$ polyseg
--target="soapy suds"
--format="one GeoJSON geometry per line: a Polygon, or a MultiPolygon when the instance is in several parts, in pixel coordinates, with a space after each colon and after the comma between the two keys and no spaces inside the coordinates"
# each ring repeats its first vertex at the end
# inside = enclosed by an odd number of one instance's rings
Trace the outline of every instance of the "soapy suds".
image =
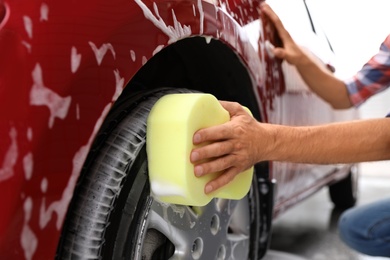
{"type": "Polygon", "coordinates": [[[11,128],[9,135],[11,139],[11,143],[5,156],[3,160],[3,164],[1,169],[0,167],[0,182],[6,180],[10,178],[14,175],[14,167],[16,164],[18,157],[17,135],[17,132],[15,128],[11,128]]]}
{"type": "Polygon", "coordinates": [[[24,212],[24,222],[21,234],[20,242],[22,247],[24,251],[24,255],[26,260],[31,260],[33,257],[38,246],[38,240],[28,223],[30,222],[33,205],[32,199],[29,197],[25,200],[23,208],[24,212]]]}
{"type": "Polygon", "coordinates": [[[48,20],[49,14],[49,8],[47,4],[43,3],[42,4],[40,10],[40,19],[41,23],[43,21],[48,21],[49,19],[48,20]]]}
{"type": "Polygon", "coordinates": [[[77,53],[77,51],[76,47],[73,46],[71,50],[71,72],[74,73],[77,71],[80,65],[82,56],[80,55],[82,54],[77,53]]]}
{"type": "Polygon", "coordinates": [[[153,56],[159,52],[164,48],[164,45],[161,45],[157,46],[155,50],[153,52],[153,56]]]}
{"type": "Polygon", "coordinates": [[[33,154],[31,153],[29,153],[25,155],[23,159],[23,166],[26,180],[30,180],[32,176],[33,172],[33,154]]]}
{"type": "Polygon", "coordinates": [[[23,16],[23,19],[25,30],[26,31],[29,38],[32,39],[33,35],[33,24],[31,18],[27,16],[23,16]]]}
{"type": "Polygon", "coordinates": [[[93,51],[95,55],[98,65],[101,65],[101,63],[104,57],[109,50],[112,54],[114,59],[116,58],[116,54],[114,49],[112,45],[109,43],[104,43],[99,49],[93,42],[89,42],[89,44],[93,51]]]}
{"type": "Polygon", "coordinates": [[[71,102],[71,98],[70,96],[63,98],[53,91],[45,86],[43,82],[42,70],[39,64],[36,65],[32,73],[32,76],[34,84],[30,92],[30,105],[39,106],[47,106],[50,112],[50,116],[48,124],[49,128],[53,128],[55,117],[63,119],[67,116],[71,102]]]}
{"type": "Polygon", "coordinates": [[[136,59],[136,53],[132,50],[131,49],[130,54],[131,58],[134,63],[136,59]]]}
{"type": "Polygon", "coordinates": [[[221,10],[226,13],[229,13],[227,9],[226,3],[220,3],[221,10]]]}
{"type": "Polygon", "coordinates": [[[169,44],[175,42],[180,39],[183,38],[190,36],[192,34],[191,27],[189,26],[182,26],[180,22],[177,21],[174,11],[172,9],[172,13],[174,24],[174,26],[166,25],[165,21],[160,17],[157,5],[156,3],[153,3],[153,9],[154,7],[155,16],[152,12],[143,2],[142,0],[134,0],[142,10],[146,19],[150,20],[153,24],[169,37],[169,41],[168,42],[169,44]]]}
{"type": "Polygon", "coordinates": [[[180,216],[180,218],[183,218],[185,213],[186,213],[186,209],[185,206],[176,205],[174,204],[169,204],[171,209],[172,209],[172,211],[180,216]]]}
{"type": "Polygon", "coordinates": [[[32,48],[31,44],[25,41],[22,41],[22,46],[23,44],[26,48],[29,54],[30,52],[31,54],[32,48]]]}
{"type": "Polygon", "coordinates": [[[120,95],[124,87],[124,78],[120,77],[120,75],[118,70],[115,70],[114,72],[116,85],[115,92],[112,98],[112,101],[116,101],[120,95]]]}
{"type": "Polygon", "coordinates": [[[204,31],[204,14],[203,10],[202,1],[200,0],[198,0],[198,8],[200,16],[200,35],[202,35],[204,31]]]}
{"type": "Polygon", "coordinates": [[[144,55],[142,58],[142,65],[145,65],[147,62],[148,61],[146,57],[144,55]]]}
{"type": "Polygon", "coordinates": [[[164,219],[167,223],[165,232],[167,232],[166,235],[169,235],[166,237],[171,237],[174,231],[173,229],[173,225],[171,225],[170,219],[168,215],[168,209],[170,206],[170,204],[162,202],[155,198],[153,199],[156,201],[158,201],[158,203],[157,205],[161,206],[162,210],[162,217],[161,215],[157,213],[157,214],[164,219]]]}
{"type": "Polygon", "coordinates": [[[275,59],[273,58],[275,57],[273,51],[275,48],[273,44],[268,40],[266,40],[265,43],[265,49],[267,52],[267,53],[271,59],[275,59]]]}
{"type": "Polygon", "coordinates": [[[30,126],[27,130],[27,137],[28,141],[30,141],[31,143],[33,136],[33,131],[31,127],[30,126]]]}
{"type": "Polygon", "coordinates": [[[47,191],[48,186],[48,182],[47,178],[43,178],[41,182],[41,189],[42,193],[46,193],[47,191]]]}
{"type": "Polygon", "coordinates": [[[181,187],[177,185],[173,185],[170,183],[163,182],[159,181],[152,181],[151,184],[151,190],[153,195],[157,197],[177,196],[181,197],[185,197],[186,195],[185,190],[181,187]]]}

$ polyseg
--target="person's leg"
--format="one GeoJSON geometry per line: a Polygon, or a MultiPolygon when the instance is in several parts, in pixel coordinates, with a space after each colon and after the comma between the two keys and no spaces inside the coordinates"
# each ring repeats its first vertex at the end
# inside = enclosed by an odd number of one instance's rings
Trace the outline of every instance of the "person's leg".
{"type": "Polygon", "coordinates": [[[364,254],[375,256],[379,256],[390,257],[390,199],[387,199],[349,209],[342,214],[339,220],[339,230],[341,239],[350,247],[364,254]]]}

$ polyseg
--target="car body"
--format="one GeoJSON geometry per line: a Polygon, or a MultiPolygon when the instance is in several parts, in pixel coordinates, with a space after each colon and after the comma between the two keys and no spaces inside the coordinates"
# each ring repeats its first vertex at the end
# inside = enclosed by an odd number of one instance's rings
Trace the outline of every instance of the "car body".
{"type": "MultiPolygon", "coordinates": [[[[303,126],[301,125],[317,125],[360,118],[357,109],[335,110],[327,103],[310,91],[297,72],[296,68],[283,61],[282,66],[286,84],[286,90],[283,95],[278,96],[274,100],[279,109],[269,110],[270,122],[278,124],[303,126]]],[[[278,0],[267,1],[279,16],[292,37],[321,64],[337,76],[342,69],[338,66],[336,57],[333,48],[315,15],[315,1],[303,0],[282,1],[278,0]]],[[[323,165],[297,164],[281,162],[273,162],[273,178],[277,180],[278,190],[275,200],[274,211],[275,216],[284,211],[289,204],[294,205],[300,197],[305,198],[317,190],[316,186],[322,183],[332,183],[334,179],[339,179],[338,174],[344,176],[343,170],[349,170],[353,172],[352,176],[354,185],[354,192],[358,192],[356,186],[357,182],[358,170],[357,166],[335,165],[323,165]],[[305,187],[304,191],[296,188],[298,183],[305,187]]],[[[343,195],[341,190],[340,194],[332,189],[337,189],[335,184],[331,189],[331,196],[333,201],[339,197],[346,196],[347,192],[343,195]]],[[[338,201],[342,204],[348,205],[351,203],[338,201]]],[[[349,189],[349,183],[345,187],[340,189],[349,189]]]]}
{"type": "Polygon", "coordinates": [[[144,149],[147,113],[158,98],[166,94],[181,92],[200,92],[211,93],[219,99],[237,101],[249,108],[257,119],[263,122],[289,124],[311,124],[334,120],[334,111],[306,89],[297,88],[292,92],[285,83],[288,72],[280,60],[273,58],[267,50],[267,42],[278,45],[278,38],[272,26],[257,8],[262,1],[140,0],[129,1],[117,0],[54,1],[24,0],[0,0],[0,133],[1,137],[0,154],[0,259],[118,259],[151,259],[158,256],[162,259],[244,259],[257,259],[263,256],[267,248],[272,218],[321,188],[350,176],[351,165],[333,166],[317,166],[266,162],[256,165],[256,173],[250,193],[242,201],[215,200],[206,207],[194,207],[166,205],[155,200],[150,194],[147,175],[147,155],[144,149]]]}

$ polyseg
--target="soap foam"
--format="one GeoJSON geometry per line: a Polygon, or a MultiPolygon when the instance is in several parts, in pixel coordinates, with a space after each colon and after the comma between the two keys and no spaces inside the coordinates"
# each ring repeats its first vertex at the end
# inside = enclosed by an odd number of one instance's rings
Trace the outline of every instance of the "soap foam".
{"type": "Polygon", "coordinates": [[[151,189],[154,196],[158,197],[162,197],[175,196],[184,197],[186,196],[185,191],[182,187],[175,185],[173,185],[170,183],[158,181],[152,181],[151,184],[151,189]]]}

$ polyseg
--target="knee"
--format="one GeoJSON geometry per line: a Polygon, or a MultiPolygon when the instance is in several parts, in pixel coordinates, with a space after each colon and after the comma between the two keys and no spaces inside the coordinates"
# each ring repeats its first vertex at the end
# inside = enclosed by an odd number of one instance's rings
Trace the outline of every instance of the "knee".
{"type": "Polygon", "coordinates": [[[347,210],[340,216],[338,224],[338,228],[341,239],[348,243],[349,245],[348,241],[351,240],[360,240],[362,236],[358,235],[357,226],[355,222],[355,218],[352,210],[347,210]]]}
{"type": "Polygon", "coordinates": [[[354,249],[361,252],[361,248],[371,243],[370,241],[373,239],[369,234],[370,226],[367,216],[363,215],[360,209],[356,208],[352,208],[344,212],[340,217],[338,225],[339,234],[340,238],[345,244],[354,249]]]}
{"type": "MultiPolygon", "coordinates": [[[[345,244],[359,252],[362,253],[375,256],[389,256],[389,243],[390,239],[389,235],[390,227],[390,219],[386,217],[378,218],[373,217],[372,212],[359,209],[360,208],[354,208],[346,211],[340,216],[338,226],[340,238],[345,244]]],[[[373,214],[376,216],[379,214],[373,214]]]]}

